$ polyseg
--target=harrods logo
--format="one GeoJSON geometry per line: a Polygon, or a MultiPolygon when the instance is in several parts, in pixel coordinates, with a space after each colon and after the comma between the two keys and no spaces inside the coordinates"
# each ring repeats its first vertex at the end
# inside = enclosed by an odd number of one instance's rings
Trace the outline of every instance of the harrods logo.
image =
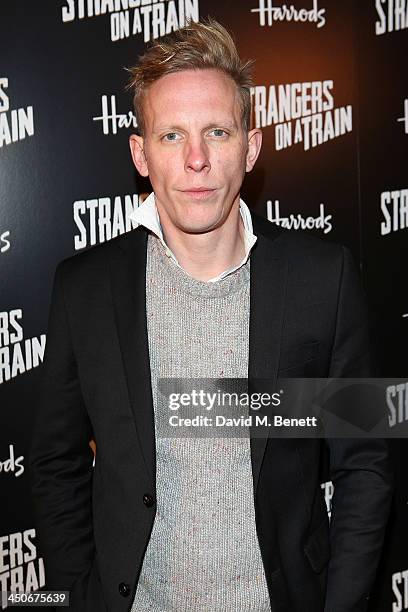
{"type": "MultiPolygon", "coordinates": [[[[6,92],[8,88],[9,84],[8,78],[4,77],[0,79],[0,148],[22,140],[34,134],[34,126],[33,107],[31,106],[10,110],[10,99],[6,92]]],[[[4,244],[2,248],[0,245],[0,252],[4,251],[4,244]]]]}
{"type": "Polygon", "coordinates": [[[110,38],[112,42],[128,38],[137,35],[142,35],[144,43],[161,37],[184,26],[188,20],[199,22],[199,0],[70,0],[66,0],[61,12],[62,21],[65,23],[110,14],[110,38]]]}
{"type": "Polygon", "coordinates": [[[21,476],[24,472],[24,456],[21,455],[16,457],[16,455],[13,444],[9,444],[8,452],[8,456],[9,457],[5,458],[0,455],[0,474],[13,474],[17,478],[21,476]]]}
{"type": "Polygon", "coordinates": [[[266,25],[271,26],[278,22],[307,22],[316,24],[317,28],[323,27],[326,23],[325,8],[319,8],[318,0],[313,0],[313,8],[295,8],[294,4],[288,5],[284,4],[274,5],[272,0],[259,0],[259,7],[251,9],[251,13],[259,13],[259,25],[264,26],[266,25]]]}
{"type": "Polygon", "coordinates": [[[268,199],[267,204],[267,216],[268,220],[278,225],[287,229],[299,230],[311,230],[313,229],[322,230],[325,235],[332,230],[332,215],[326,215],[324,203],[320,203],[320,208],[319,215],[315,217],[311,216],[304,216],[299,213],[295,214],[291,213],[289,216],[281,217],[280,212],[280,205],[279,200],[272,201],[268,199]]]}
{"type": "Polygon", "coordinates": [[[137,123],[136,118],[132,110],[125,114],[121,114],[117,112],[116,97],[115,95],[102,95],[101,100],[101,105],[102,115],[91,118],[96,122],[102,122],[102,126],[103,134],[107,135],[111,134],[117,134],[120,129],[137,128],[137,123]]]}
{"type": "Polygon", "coordinates": [[[253,103],[254,121],[256,127],[263,127],[274,126],[275,136],[275,150],[285,149],[299,143],[303,143],[304,150],[308,150],[352,131],[353,127],[352,114],[352,106],[350,105],[335,108],[333,93],[334,85],[334,80],[319,81],[273,85],[258,85],[250,89],[253,103]]]}

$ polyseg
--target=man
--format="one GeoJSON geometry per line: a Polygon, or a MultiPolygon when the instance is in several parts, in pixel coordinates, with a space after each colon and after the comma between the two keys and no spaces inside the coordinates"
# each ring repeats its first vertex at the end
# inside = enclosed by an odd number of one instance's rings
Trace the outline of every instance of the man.
{"type": "Polygon", "coordinates": [[[317,439],[231,438],[162,438],[157,431],[165,418],[157,389],[160,378],[275,378],[279,376],[355,377],[369,374],[365,312],[357,275],[347,249],[298,233],[287,232],[251,213],[239,196],[244,174],[253,168],[261,147],[261,131],[249,128],[250,104],[249,64],[242,64],[230,35],[213,20],[191,25],[152,44],[131,74],[140,135],[130,136],[132,158],[141,175],[150,177],[154,192],[133,216],[141,225],[132,232],[62,262],[56,269],[45,363],[44,393],[31,452],[32,483],[49,589],[70,589],[72,610],[81,611],[191,611],[356,612],[366,610],[382,545],[392,486],[386,445],[382,440],[328,439],[331,473],[335,488],[330,529],[318,477],[322,446],[317,439]],[[95,468],[88,440],[96,440],[95,468]]]}

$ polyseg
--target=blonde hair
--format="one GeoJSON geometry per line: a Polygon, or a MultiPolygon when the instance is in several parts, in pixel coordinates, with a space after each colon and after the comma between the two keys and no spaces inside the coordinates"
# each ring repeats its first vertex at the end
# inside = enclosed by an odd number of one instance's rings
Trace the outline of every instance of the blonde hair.
{"type": "Polygon", "coordinates": [[[243,128],[248,132],[250,124],[251,105],[250,88],[253,85],[251,71],[253,60],[243,62],[240,58],[234,41],[231,35],[222,25],[210,17],[204,21],[197,23],[191,21],[184,27],[150,44],[144,54],[140,57],[137,65],[132,68],[127,69],[131,75],[126,89],[133,91],[133,106],[140,134],[144,135],[145,128],[143,112],[144,95],[148,87],[165,75],[185,70],[218,69],[232,78],[238,89],[241,106],[243,128]]]}

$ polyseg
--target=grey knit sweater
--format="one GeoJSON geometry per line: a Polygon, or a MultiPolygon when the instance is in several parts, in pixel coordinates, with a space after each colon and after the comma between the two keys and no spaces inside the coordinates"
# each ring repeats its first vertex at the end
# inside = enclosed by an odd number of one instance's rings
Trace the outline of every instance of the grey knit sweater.
{"type": "Polygon", "coordinates": [[[246,378],[248,369],[250,260],[235,272],[214,283],[207,283],[191,278],[168,257],[161,242],[152,234],[148,237],[146,296],[147,319],[152,385],[156,430],[156,484],[157,512],[131,612],[250,612],[270,611],[268,591],[256,531],[249,438],[185,438],[158,438],[157,431],[161,419],[168,418],[168,409],[161,405],[157,391],[157,379],[164,377],[205,378],[246,378]]]}

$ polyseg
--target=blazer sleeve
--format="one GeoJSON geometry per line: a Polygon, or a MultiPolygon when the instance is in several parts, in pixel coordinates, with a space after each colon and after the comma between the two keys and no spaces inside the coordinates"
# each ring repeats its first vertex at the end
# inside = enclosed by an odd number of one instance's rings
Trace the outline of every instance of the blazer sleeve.
{"type": "MultiPolygon", "coordinates": [[[[331,558],[329,562],[325,612],[362,612],[367,609],[370,591],[374,581],[383,543],[393,489],[393,475],[390,463],[387,439],[326,439],[330,455],[330,476],[334,484],[330,533],[331,558]]],[[[329,377],[369,377],[372,371],[369,348],[368,317],[364,294],[350,252],[343,247],[343,262],[338,297],[336,328],[331,358],[329,377]]]]}
{"type": "Polygon", "coordinates": [[[71,600],[78,598],[75,609],[82,609],[80,602],[85,598],[86,584],[94,553],[91,497],[93,470],[93,452],[89,445],[92,434],[92,428],[84,405],[71,338],[64,296],[63,278],[64,266],[63,262],[56,269],[53,287],[43,371],[42,389],[30,447],[29,472],[34,510],[40,546],[44,557],[47,589],[52,590],[71,590],[71,600]]]}

